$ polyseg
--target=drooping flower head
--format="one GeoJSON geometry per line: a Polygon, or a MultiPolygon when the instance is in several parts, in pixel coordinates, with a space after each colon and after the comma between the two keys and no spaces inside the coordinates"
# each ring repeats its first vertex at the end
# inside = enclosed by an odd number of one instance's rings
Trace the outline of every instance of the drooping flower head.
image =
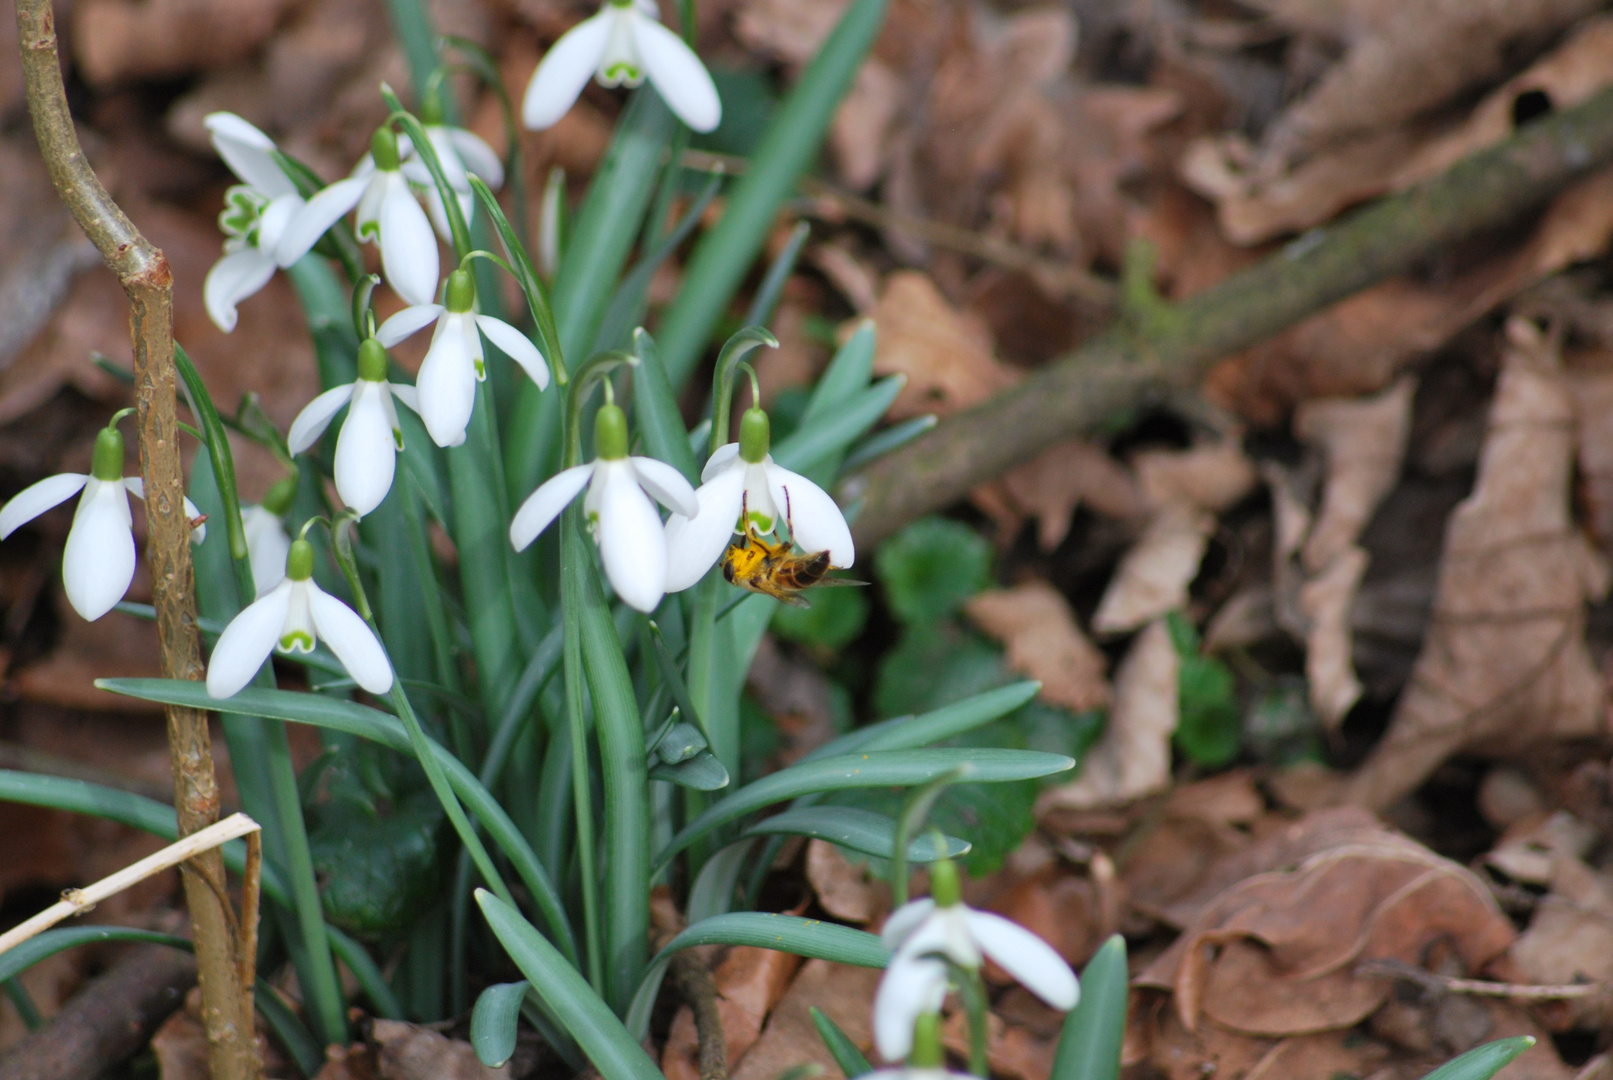
{"type": "Polygon", "coordinates": [[[360,239],[379,244],[386,282],[409,304],[428,304],[435,298],[440,268],[437,241],[426,213],[420,206],[402,169],[399,139],[389,126],[383,125],[373,135],[370,155],[359,164],[350,177],[332,184],[313,196],[289,224],[280,243],[306,251],[336,222],[356,207],[356,230],[360,239]]]}
{"type": "Polygon", "coordinates": [[[807,552],[829,551],[831,567],[850,567],[856,557],[853,539],[842,512],[829,494],[807,478],[777,465],[770,456],[770,420],[763,409],[752,405],[741,417],[740,441],[719,447],[705,466],[698,491],[699,513],[693,516],[674,514],[666,524],[668,563],[667,591],[677,592],[697,584],[722,554],[734,533],[749,530],[760,536],[774,532],[783,522],[794,542],[807,552]]]}
{"type": "Polygon", "coordinates": [[[323,591],[312,579],[314,551],[304,538],[290,544],[283,581],[240,612],[224,630],[214,648],[207,671],[206,690],[215,700],[234,696],[252,680],[272,651],[309,653],[322,638],[358,685],[374,695],[390,690],[394,676],[385,651],[369,627],[351,608],[323,591]]]}
{"type": "Polygon", "coordinates": [[[911,1040],[911,1050],[903,1067],[876,1070],[865,1075],[867,1080],[979,1080],[965,1073],[959,1073],[946,1068],[939,1013],[940,1002],[937,1001],[933,1010],[922,1012],[915,1019],[911,1040]]]}
{"type": "Polygon", "coordinates": [[[612,402],[600,408],[595,419],[596,456],[594,462],[562,470],[529,495],[512,519],[509,536],[516,550],[523,550],[586,488],[585,517],[600,550],[607,577],[623,602],[647,614],[658,606],[666,590],[667,556],[661,520],[651,496],[675,512],[692,515],[699,509],[694,491],[678,470],[656,459],[628,455],[629,440],[625,413],[612,402]]]}
{"type": "Polygon", "coordinates": [[[661,24],[654,0],[607,0],[599,12],[564,34],[551,48],[535,72],[523,98],[522,113],[526,127],[537,130],[552,126],[568,111],[591,76],[606,86],[638,86],[647,76],[674,113],[695,132],[712,132],[721,121],[721,102],[712,79],[698,57],[679,36],[661,24]]]}
{"type": "MultiPolygon", "coordinates": [[[[434,83],[421,98],[420,120],[450,187],[455,191],[462,215],[468,223],[474,218],[476,203],[468,178],[476,175],[496,192],[502,185],[504,176],[503,166],[497,155],[485,141],[469,130],[448,125],[445,119],[440,88],[434,83]]],[[[429,168],[405,137],[399,139],[403,171],[424,198],[434,226],[445,242],[452,243],[452,234],[445,208],[429,168]]]]}
{"type": "Polygon", "coordinates": [[[260,290],[272,276],[277,267],[286,268],[307,253],[318,235],[300,247],[283,243],[290,222],[306,207],[303,198],[275,158],[276,145],[260,130],[234,113],[216,112],[204,118],[216,151],[243,183],[230,188],[218,222],[225,235],[224,256],[210,269],[204,284],[204,302],[210,318],[222,331],[231,332],[237,323],[237,305],[260,290]]]}
{"type": "Polygon", "coordinates": [[[913,1048],[914,1023],[921,1014],[938,1010],[949,979],[945,960],[967,971],[976,971],[987,956],[1050,1006],[1067,1011],[1079,1000],[1079,985],[1072,970],[1059,954],[1033,933],[1000,916],[972,909],[962,903],[958,870],[951,861],[943,858],[930,866],[932,897],[911,901],[892,913],[882,930],[882,941],[893,954],[874,998],[874,1031],[876,1047],[887,1061],[903,1060],[913,1048]]]}
{"type": "Polygon", "coordinates": [[[284,579],[285,563],[292,542],[284,526],[284,516],[291,506],[296,490],[296,475],[284,477],[269,488],[260,505],[241,507],[242,526],[248,550],[256,594],[260,596],[284,579]]]}
{"type": "Polygon", "coordinates": [[[475,311],[476,294],[473,276],[462,267],[450,273],[445,291],[445,305],[422,303],[402,310],[382,324],[375,335],[382,346],[390,348],[430,324],[437,323],[432,342],[417,377],[418,411],[434,441],[442,448],[462,444],[474,405],[476,382],[486,379],[482,335],[518,363],[541,389],[549,385],[549,369],[537,347],[513,325],[475,311]]]}
{"type": "Polygon", "coordinates": [[[291,454],[300,454],[315,443],[343,405],[350,406],[338,438],[334,463],[335,485],[344,502],[361,516],[370,513],[384,500],[394,478],[396,454],[405,446],[394,403],[394,398],[419,414],[421,410],[415,387],[388,382],[386,350],[377,338],[371,337],[362,342],[358,354],[358,377],[353,383],[333,388],[317,396],[294,420],[287,441],[291,454]]]}
{"type": "MultiPolygon", "coordinates": [[[[97,620],[122,600],[132,582],[136,561],[129,496],[144,497],[143,481],[138,477],[123,477],[124,441],[115,424],[131,409],[122,411],[97,435],[90,474],[59,474],[37,482],[16,495],[0,509],[0,541],[10,536],[17,528],[82,491],[66,543],[63,558],[63,581],[68,600],[80,615],[91,622],[97,620]]],[[[193,520],[201,515],[189,498],[184,499],[185,513],[193,520]]],[[[193,543],[205,539],[205,524],[193,529],[193,543]]]]}

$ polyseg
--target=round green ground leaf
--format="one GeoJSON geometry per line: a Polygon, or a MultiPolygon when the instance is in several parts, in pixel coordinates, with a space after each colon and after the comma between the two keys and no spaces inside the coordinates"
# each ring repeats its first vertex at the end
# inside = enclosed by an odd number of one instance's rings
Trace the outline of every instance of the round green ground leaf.
{"type": "Polygon", "coordinates": [[[989,543],[966,524],[935,516],[914,521],[879,547],[875,554],[874,568],[894,614],[906,624],[928,623],[947,616],[989,583],[991,552],[989,543]]]}

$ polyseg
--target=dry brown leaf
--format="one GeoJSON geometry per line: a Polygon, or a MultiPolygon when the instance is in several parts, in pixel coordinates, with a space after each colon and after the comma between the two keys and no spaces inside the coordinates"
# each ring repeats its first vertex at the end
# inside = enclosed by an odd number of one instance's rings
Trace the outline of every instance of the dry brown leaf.
{"type": "Polygon", "coordinates": [[[823,1080],[840,1080],[844,1076],[825,1047],[809,1014],[813,1006],[827,1015],[865,1054],[871,1053],[872,1037],[869,1018],[873,993],[881,973],[877,969],[843,966],[816,959],[804,962],[796,978],[772,1012],[762,1034],[733,1073],[733,1080],[774,1080],[785,1071],[809,1062],[821,1066],[823,1080]]]}
{"type": "Polygon", "coordinates": [[[1150,507],[1159,508],[1174,504],[1185,504],[1210,513],[1218,513],[1228,509],[1253,490],[1259,479],[1258,472],[1235,439],[1197,445],[1186,450],[1150,450],[1136,454],[1131,461],[1139,492],[1150,507]]]}
{"type": "Polygon", "coordinates": [[[1103,735],[1087,754],[1074,781],[1044,792],[1038,807],[1081,810],[1120,805],[1167,787],[1170,779],[1171,739],[1179,720],[1178,689],[1179,656],[1163,621],[1154,621],[1137,637],[1115,675],[1114,702],[1103,735]]]}
{"type": "Polygon", "coordinates": [[[1019,374],[995,360],[990,331],[980,317],[953,307],[926,274],[903,270],[889,275],[872,316],[879,328],[874,368],[878,375],[903,374],[908,382],[890,409],[890,416],[896,420],[929,413],[944,415],[975,405],[1019,381],[1019,374]]]}
{"type": "Polygon", "coordinates": [[[1573,463],[1573,408],[1559,364],[1558,347],[1529,322],[1513,318],[1474,492],[1454,512],[1448,522],[1432,625],[1409,686],[1398,703],[1388,731],[1346,789],[1351,802],[1382,808],[1414,788],[1449,755],[1464,747],[1503,750],[1540,738],[1587,736],[1602,730],[1606,688],[1587,651],[1584,636],[1586,600],[1606,592],[1606,570],[1569,518],[1569,486],[1573,463]]]}
{"type": "Polygon", "coordinates": [[[78,617],[59,594],[57,602],[65,631],[53,650],[38,661],[7,675],[6,686],[18,699],[70,708],[125,713],[160,714],[162,707],[149,703],[141,703],[96,688],[93,680],[105,677],[162,677],[160,651],[155,624],[115,611],[92,623],[78,617]]]}
{"type": "Polygon", "coordinates": [[[1298,596],[1299,611],[1307,621],[1305,669],[1309,699],[1312,707],[1328,728],[1335,730],[1361,696],[1363,687],[1354,670],[1351,608],[1370,560],[1365,550],[1352,545],[1334,557],[1324,569],[1301,587],[1298,596]]]}
{"type": "Polygon", "coordinates": [[[1052,551],[1067,537],[1074,512],[1082,503],[1104,516],[1124,520],[1138,515],[1142,505],[1130,472],[1101,447],[1088,440],[1076,439],[1060,443],[1002,476],[1000,489],[1014,518],[1011,532],[1018,532],[1019,514],[1038,519],[1038,543],[1043,551],[1052,551]]]}
{"type": "Polygon", "coordinates": [[[1586,507],[1587,525],[1592,535],[1605,550],[1613,546],[1613,371],[1572,372],[1567,377],[1571,386],[1577,424],[1576,444],[1580,477],[1579,489],[1586,507]]]}
{"type": "Polygon", "coordinates": [[[1594,827],[1563,811],[1549,814],[1538,813],[1514,823],[1483,858],[1484,863],[1501,871],[1514,880],[1531,885],[1550,886],[1560,860],[1578,861],[1586,858],[1600,840],[1600,834],[1594,827]]]}
{"type": "Polygon", "coordinates": [[[1417,381],[1404,376],[1381,394],[1367,399],[1319,399],[1304,403],[1295,412],[1294,431],[1298,438],[1320,448],[1328,465],[1322,504],[1302,550],[1303,565],[1313,574],[1324,569],[1358,540],[1383,498],[1392,490],[1399,477],[1410,430],[1412,401],[1417,381]]]}
{"type": "Polygon", "coordinates": [[[813,839],[807,844],[806,875],[823,909],[838,920],[865,925],[873,921],[880,907],[880,892],[868,879],[866,864],[851,864],[835,844],[819,839],[813,839]]]}
{"type": "Polygon", "coordinates": [[[133,79],[169,78],[200,69],[237,63],[268,38],[292,0],[150,0],[140,3],[123,0],[85,0],[72,8],[74,56],[86,80],[101,85],[133,79]]]}
{"type": "Polygon", "coordinates": [[[1178,502],[1165,505],[1154,516],[1141,537],[1122,559],[1093,618],[1093,630],[1100,634],[1127,632],[1187,605],[1188,588],[1196,574],[1216,524],[1215,517],[1187,504],[1178,502]]]}
{"type": "Polygon", "coordinates": [[[1469,972],[1477,971],[1509,947],[1516,933],[1481,882],[1466,869],[1385,828],[1375,835],[1357,830],[1350,841],[1318,850],[1289,869],[1262,872],[1232,885],[1203,908],[1172,946],[1136,977],[1135,984],[1169,991],[1182,1026],[1193,1031],[1204,1017],[1241,1034],[1264,1036],[1296,1035],[1350,1027],[1374,1012],[1393,990],[1389,980],[1354,975],[1354,965],[1365,958],[1423,963],[1427,946],[1444,941],[1469,972]]]}
{"type": "Polygon", "coordinates": [[[1554,859],[1549,894],[1538,901],[1527,928],[1511,946],[1510,957],[1524,981],[1543,984],[1613,981],[1613,877],[1596,872],[1572,856],[1559,855],[1554,859]]]}
{"type": "Polygon", "coordinates": [[[1010,669],[1042,682],[1041,698],[1076,712],[1108,705],[1111,691],[1105,678],[1106,658],[1083,634],[1065,598],[1046,581],[1035,580],[1011,589],[982,592],[965,604],[965,612],[986,633],[1004,645],[1010,669]]]}
{"type": "Polygon", "coordinates": [[[1405,122],[1503,70],[1510,46],[1522,40],[1543,38],[1597,9],[1597,0],[1429,0],[1421,4],[1396,6],[1383,21],[1370,27],[1318,84],[1274,122],[1265,135],[1267,157],[1285,162],[1332,142],[1405,122]]]}
{"type": "Polygon", "coordinates": [[[484,1065],[479,1061],[471,1044],[407,1022],[377,1019],[372,1024],[371,1041],[378,1046],[377,1075],[383,1080],[509,1080],[510,1072],[507,1064],[496,1069],[484,1065]]]}
{"type": "MultiPolygon", "coordinates": [[[[732,1072],[758,1039],[767,1016],[785,992],[800,965],[801,957],[779,951],[738,945],[729,950],[712,976],[717,993],[717,1010],[724,1036],[729,1068],[732,1072]]],[[[699,1080],[698,1063],[698,1037],[691,1010],[686,1005],[677,1012],[662,1052],[661,1066],[669,1080],[699,1080]]]]}
{"type": "MultiPolygon", "coordinates": [[[[1041,1036],[1022,1025],[1006,1023],[1003,1017],[995,1013],[987,1013],[987,1057],[991,1075],[1020,1080],[1049,1080],[1057,1048],[1056,1027],[1051,1035],[1041,1036]]],[[[971,1044],[967,1011],[960,1009],[948,1015],[942,1030],[943,1046],[961,1059],[968,1056],[971,1044]]]]}

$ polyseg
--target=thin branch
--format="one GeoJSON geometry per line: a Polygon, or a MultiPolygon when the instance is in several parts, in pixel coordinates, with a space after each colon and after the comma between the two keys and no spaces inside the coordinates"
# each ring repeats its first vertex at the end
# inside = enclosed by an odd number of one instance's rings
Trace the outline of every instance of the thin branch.
{"type": "Polygon", "coordinates": [[[672,958],[669,970],[675,989],[692,1010],[698,1041],[698,1068],[700,1080],[729,1080],[726,1040],[717,1006],[718,994],[712,974],[694,950],[680,950],[672,958]]]}
{"type": "Polygon", "coordinates": [[[1097,433],[1116,416],[1148,403],[1169,388],[1195,384],[1217,359],[1255,344],[1362,289],[1407,270],[1458,240],[1507,224],[1613,158],[1613,91],[1610,87],[1576,107],[1529,124],[1508,139],[1461,162],[1436,179],[1362,209],[1332,226],[1312,230],[1259,264],[1179,304],[1155,303],[1124,313],[1116,328],[980,406],[955,415],[846,483],[843,495],[865,502],[853,528],[859,545],[873,544],[910,520],[961,499],[970,489],[1070,437],[1097,433]]]}
{"type": "Polygon", "coordinates": [[[1462,995],[1536,1001],[1576,999],[1608,993],[1607,983],[1544,984],[1521,984],[1457,978],[1434,973],[1407,963],[1388,959],[1369,959],[1357,965],[1355,973],[1368,976],[1400,979],[1417,984],[1426,990],[1462,995]]]}
{"type": "MultiPolygon", "coordinates": [[[[51,0],[17,0],[19,40],[28,106],[41,151],[56,190],[121,283],[130,300],[141,471],[145,487],[149,559],[164,673],[172,678],[199,679],[202,674],[193,589],[189,522],[185,513],[176,416],[172,326],[172,276],[166,257],[140,234],[99,181],[79,145],[63,87],[51,0]]],[[[238,980],[237,953],[224,903],[206,884],[224,881],[222,859],[215,849],[197,857],[183,880],[193,929],[203,997],[203,1019],[211,1047],[213,1080],[254,1080],[261,1075],[250,1004],[238,980]]],[[[219,801],[205,711],[169,707],[166,714],[180,836],[200,831],[219,819],[219,801]]]]}

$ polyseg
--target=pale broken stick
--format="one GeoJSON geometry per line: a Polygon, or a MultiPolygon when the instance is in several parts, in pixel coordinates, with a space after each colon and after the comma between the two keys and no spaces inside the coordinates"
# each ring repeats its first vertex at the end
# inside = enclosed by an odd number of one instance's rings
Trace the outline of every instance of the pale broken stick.
{"type": "Polygon", "coordinates": [[[1607,992],[1609,988],[1607,983],[1537,984],[1502,983],[1487,980],[1465,979],[1442,975],[1402,962],[1389,959],[1370,959],[1357,964],[1356,974],[1374,977],[1396,978],[1415,983],[1427,990],[1471,996],[1503,998],[1514,1000],[1565,1000],[1585,997],[1607,992]]]}
{"type": "MultiPolygon", "coordinates": [[[[84,888],[65,890],[60,901],[0,936],[0,955],[65,919],[85,913],[102,901],[156,874],[184,863],[233,839],[247,837],[248,849],[243,896],[241,951],[238,963],[251,964],[255,962],[258,881],[261,864],[260,825],[245,814],[238,813],[180,840],[84,888]]],[[[250,987],[254,981],[250,971],[243,971],[244,985],[250,987]]]]}

